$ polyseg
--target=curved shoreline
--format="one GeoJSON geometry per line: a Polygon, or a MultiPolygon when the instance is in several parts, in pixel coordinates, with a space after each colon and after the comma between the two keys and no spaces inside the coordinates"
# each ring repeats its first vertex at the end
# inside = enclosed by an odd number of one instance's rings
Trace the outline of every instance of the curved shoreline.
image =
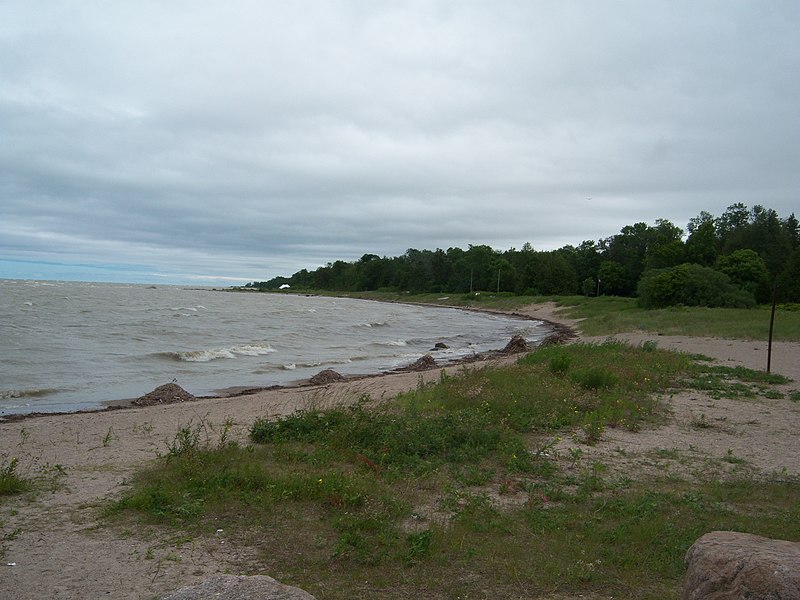
{"type": "MultiPolygon", "coordinates": [[[[464,307],[425,303],[417,303],[357,298],[360,300],[436,308],[449,308],[457,310],[487,314],[496,314],[526,320],[543,322],[553,330],[536,347],[552,343],[559,343],[579,337],[576,332],[569,324],[522,313],[472,307],[464,307]]],[[[168,406],[176,403],[160,403],[147,406],[133,404],[137,398],[122,398],[101,401],[101,407],[74,411],[38,411],[0,415],[0,424],[13,423],[50,416],[66,416],[84,414],[97,414],[115,411],[142,408],[149,408],[153,406],[168,406]]],[[[217,389],[218,393],[211,395],[197,396],[192,402],[203,400],[223,400],[279,390],[313,389],[325,386],[311,383],[310,378],[305,378],[289,384],[260,387],[248,386],[232,386],[217,389]]],[[[439,364],[426,370],[436,370],[491,360],[510,356],[501,349],[476,353],[439,364]]],[[[398,373],[419,373],[426,369],[411,369],[407,366],[387,371],[343,376],[339,384],[377,378],[398,373]]]]}

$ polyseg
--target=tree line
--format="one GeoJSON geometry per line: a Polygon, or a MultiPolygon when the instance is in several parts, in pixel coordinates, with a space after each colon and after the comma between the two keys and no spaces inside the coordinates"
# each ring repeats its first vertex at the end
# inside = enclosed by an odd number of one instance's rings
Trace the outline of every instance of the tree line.
{"type": "Polygon", "coordinates": [[[364,254],[359,260],[350,262],[339,260],[311,271],[303,269],[288,277],[277,277],[265,282],[253,282],[244,287],[272,291],[288,284],[294,290],[325,290],[343,292],[389,290],[428,293],[507,292],[529,295],[604,295],[638,296],[642,305],[655,307],[681,303],[714,306],[746,306],[770,301],[774,287],[781,302],[800,302],[800,225],[794,214],[782,219],[773,209],[736,203],[718,217],[704,211],[689,221],[685,231],[667,220],[659,219],[652,225],[641,222],[623,227],[619,233],[596,241],[591,240],[549,251],[536,251],[529,242],[520,248],[498,251],[486,245],[430,250],[409,249],[401,256],[392,257],[364,254]]]}

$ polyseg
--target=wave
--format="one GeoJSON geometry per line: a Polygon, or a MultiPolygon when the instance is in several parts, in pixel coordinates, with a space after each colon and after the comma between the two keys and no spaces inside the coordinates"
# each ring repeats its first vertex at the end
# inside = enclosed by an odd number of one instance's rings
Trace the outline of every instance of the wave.
{"type": "Polygon", "coordinates": [[[375,328],[380,327],[384,327],[389,326],[389,323],[385,321],[379,321],[375,322],[360,323],[355,325],[355,327],[375,328]]]}
{"type": "Polygon", "coordinates": [[[171,312],[172,311],[183,311],[198,312],[196,311],[201,310],[205,309],[205,307],[201,305],[197,305],[193,307],[177,306],[179,307],[170,307],[171,312]]]}
{"type": "Polygon", "coordinates": [[[11,399],[30,398],[41,397],[55,393],[59,391],[58,389],[46,388],[41,389],[19,390],[0,390],[0,399],[4,400],[11,399]]]}
{"type": "Polygon", "coordinates": [[[167,356],[176,360],[187,362],[207,362],[219,359],[234,359],[237,355],[242,356],[262,356],[276,351],[269,345],[248,344],[216,349],[164,353],[167,356]]]}

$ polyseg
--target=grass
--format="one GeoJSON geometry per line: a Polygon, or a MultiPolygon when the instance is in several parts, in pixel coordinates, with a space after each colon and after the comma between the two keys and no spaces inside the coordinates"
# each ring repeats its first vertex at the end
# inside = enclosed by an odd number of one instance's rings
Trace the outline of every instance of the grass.
{"type": "MultiPolygon", "coordinates": [[[[202,539],[222,528],[233,544],[251,548],[254,561],[242,569],[268,573],[281,581],[302,587],[319,598],[458,598],[467,587],[489,591],[496,598],[533,597],[555,592],[571,594],[597,593],[622,598],[678,598],[685,551],[702,534],[713,529],[730,529],[800,540],[800,485],[795,481],[756,481],[744,478],[698,483],[678,479],[639,481],[611,475],[604,464],[589,461],[578,448],[559,458],[554,449],[560,436],[574,434],[591,444],[612,427],[635,429],[653,426],[665,418],[657,394],[713,376],[721,393],[732,393],[733,382],[770,386],[777,381],[747,370],[713,370],[683,354],[607,343],[544,348],[505,368],[467,368],[387,402],[375,403],[365,396],[351,406],[299,412],[279,420],[258,419],[252,424],[248,446],[231,443],[223,433],[213,442],[203,424],[181,427],[161,458],[135,477],[127,494],[107,508],[107,518],[179,529],[202,539]]],[[[729,452],[718,461],[740,465],[742,459],[729,452]]]]}
{"type": "MultiPolygon", "coordinates": [[[[634,298],[609,297],[589,298],[576,296],[553,299],[565,309],[564,314],[570,318],[583,319],[579,325],[581,332],[587,335],[610,335],[623,332],[639,330],[666,335],[682,335],[761,340],[767,340],[769,332],[770,307],[762,306],[752,309],[729,309],[682,306],[650,310],[639,308],[634,298]]],[[[800,341],[800,311],[787,308],[777,308],[774,331],[774,341],[800,341]]]]}
{"type": "Polygon", "coordinates": [[[18,494],[30,490],[32,486],[29,479],[20,475],[17,469],[19,461],[15,458],[8,459],[4,458],[0,464],[0,497],[18,494]]]}

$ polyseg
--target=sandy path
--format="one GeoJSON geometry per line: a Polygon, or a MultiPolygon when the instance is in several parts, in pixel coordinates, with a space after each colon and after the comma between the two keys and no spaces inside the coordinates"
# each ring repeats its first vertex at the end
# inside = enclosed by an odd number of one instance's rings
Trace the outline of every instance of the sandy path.
{"type": "MultiPolygon", "coordinates": [[[[13,498],[0,504],[0,599],[45,598],[74,599],[110,597],[132,599],[158,598],[187,583],[237,567],[248,551],[224,540],[224,531],[217,539],[195,542],[146,535],[121,537],[98,524],[98,506],[121,493],[129,476],[146,461],[165,451],[168,443],[182,426],[204,422],[209,439],[217,441],[226,419],[232,420],[232,437],[243,440],[255,417],[284,415],[296,409],[355,398],[365,393],[374,399],[389,398],[418,384],[420,373],[401,373],[320,387],[276,390],[236,398],[200,400],[192,403],[85,414],[47,416],[10,423],[0,423],[0,458],[18,457],[22,474],[42,477],[51,489],[32,500],[13,498]]],[[[640,471],[706,473],[711,463],[720,469],[744,467],[719,460],[728,450],[747,461],[746,467],[763,474],[777,473],[800,475],[800,453],[793,437],[800,428],[800,407],[787,399],[747,401],[713,400],[698,394],[682,393],[670,399],[674,420],[660,429],[635,433],[610,429],[596,447],[582,447],[583,461],[600,460],[613,463],[615,470],[634,467],[640,471]],[[696,427],[701,414],[710,427],[696,427]]],[[[635,344],[654,338],[659,346],[712,356],[725,364],[739,364],[762,369],[765,353],[760,343],[640,334],[624,334],[618,338],[635,344]]],[[[800,344],[780,343],[775,350],[772,370],[800,381],[800,344]]],[[[525,308],[523,314],[569,325],[575,324],[561,317],[552,303],[525,308]]],[[[559,449],[564,454],[576,443],[565,439],[559,449]]],[[[424,380],[439,378],[438,369],[424,374],[424,380]]],[[[800,384],[789,384],[786,391],[800,389],[800,384]]]]}

